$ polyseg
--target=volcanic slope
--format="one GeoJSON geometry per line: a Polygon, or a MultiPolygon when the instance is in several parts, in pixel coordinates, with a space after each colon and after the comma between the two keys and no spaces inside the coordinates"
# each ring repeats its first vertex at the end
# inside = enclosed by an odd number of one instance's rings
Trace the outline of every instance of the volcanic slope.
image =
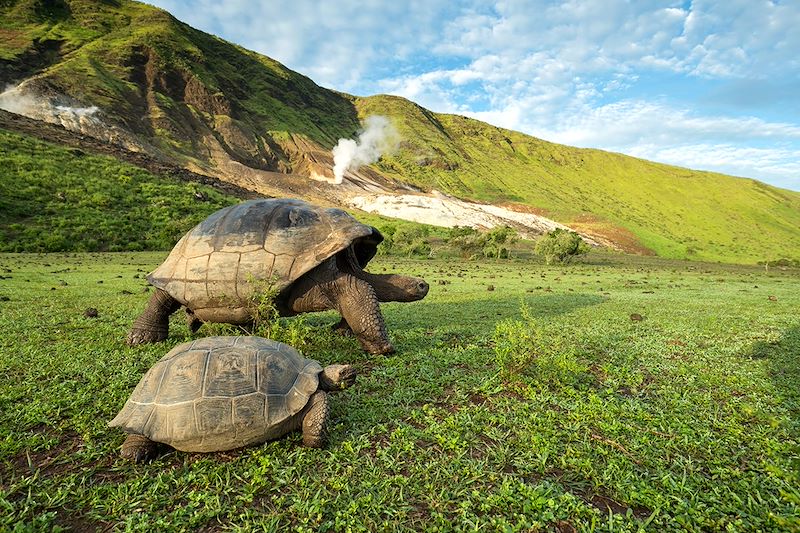
{"type": "Polygon", "coordinates": [[[187,26],[158,8],[126,0],[111,2],[72,0],[51,2],[23,0],[0,4],[0,76],[4,82],[20,82],[31,95],[77,106],[98,106],[97,117],[130,133],[140,148],[196,171],[234,180],[238,168],[301,174],[329,170],[330,150],[340,137],[352,137],[365,116],[378,113],[390,117],[404,138],[398,151],[371,167],[388,188],[408,182],[425,190],[436,189],[464,198],[516,206],[547,215],[581,230],[610,238],[631,250],[671,257],[740,262],[800,258],[800,193],[783,190],[752,180],[658,164],[614,153],[563,146],[459,116],[434,113],[402,98],[385,96],[357,97],[327,90],[273,60],[187,26]]]}

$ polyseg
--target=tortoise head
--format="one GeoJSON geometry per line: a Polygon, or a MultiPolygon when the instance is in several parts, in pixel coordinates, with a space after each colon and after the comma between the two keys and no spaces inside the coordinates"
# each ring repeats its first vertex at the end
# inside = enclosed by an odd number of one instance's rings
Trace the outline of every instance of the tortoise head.
{"type": "Polygon", "coordinates": [[[355,368],[351,365],[329,365],[323,369],[319,376],[319,385],[321,390],[331,392],[342,390],[351,386],[355,383],[357,372],[355,368]]]}
{"type": "Polygon", "coordinates": [[[423,279],[409,276],[394,274],[373,274],[362,270],[366,265],[377,253],[377,246],[384,240],[383,236],[376,228],[372,227],[372,233],[353,241],[352,245],[337,256],[337,264],[340,270],[347,272],[369,283],[373,288],[379,301],[384,302],[394,301],[401,302],[411,302],[419,300],[425,297],[429,290],[429,285],[423,279]]]}

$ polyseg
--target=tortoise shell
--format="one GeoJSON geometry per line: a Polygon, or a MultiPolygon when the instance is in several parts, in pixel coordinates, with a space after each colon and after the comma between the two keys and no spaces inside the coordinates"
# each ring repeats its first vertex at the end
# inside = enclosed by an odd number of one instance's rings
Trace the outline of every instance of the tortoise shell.
{"type": "Polygon", "coordinates": [[[343,210],[316,206],[297,199],[259,199],[224,208],[212,214],[182,237],[162,264],[146,278],[154,286],[164,290],[183,305],[195,309],[244,305],[254,292],[254,281],[264,280],[280,292],[288,287],[301,276],[335,254],[353,245],[356,257],[362,268],[374,256],[383,237],[377,229],[360,223],[343,210]]]}
{"type": "Polygon", "coordinates": [[[320,363],[304,357],[291,346],[275,341],[257,337],[210,337],[177,346],[168,353],[143,376],[121,411],[108,425],[132,433],[141,434],[154,441],[164,443],[183,451],[202,452],[228,450],[277,438],[294,428],[290,419],[302,411],[319,386],[320,363]]]}

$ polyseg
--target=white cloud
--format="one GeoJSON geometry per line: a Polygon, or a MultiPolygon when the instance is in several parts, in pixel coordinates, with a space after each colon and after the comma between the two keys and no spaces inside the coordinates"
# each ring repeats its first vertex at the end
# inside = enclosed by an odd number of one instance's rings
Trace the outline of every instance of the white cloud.
{"type": "Polygon", "coordinates": [[[547,129],[540,128],[538,133],[557,142],[582,146],[595,146],[616,147],[656,141],[670,145],[692,142],[702,143],[704,139],[714,138],[726,142],[739,142],[788,139],[800,142],[800,126],[781,122],[770,122],[754,117],[698,116],[685,109],[676,108],[656,102],[636,101],[621,101],[599,107],[578,109],[559,115],[556,127],[547,129]]]}

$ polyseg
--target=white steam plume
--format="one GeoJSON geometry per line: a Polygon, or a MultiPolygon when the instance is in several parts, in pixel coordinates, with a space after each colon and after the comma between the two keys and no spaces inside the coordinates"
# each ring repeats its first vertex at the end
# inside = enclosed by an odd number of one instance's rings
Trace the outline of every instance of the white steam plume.
{"type": "Polygon", "coordinates": [[[396,149],[399,144],[400,135],[385,116],[373,115],[367,117],[364,122],[364,129],[358,134],[358,140],[346,139],[339,139],[338,145],[333,148],[334,168],[334,184],[341,184],[346,170],[354,170],[363,165],[372,163],[378,160],[382,154],[388,153],[396,149]]]}
{"type": "Polygon", "coordinates": [[[0,95],[0,108],[18,114],[34,119],[57,124],[74,131],[81,131],[98,122],[93,116],[99,110],[96,106],[80,108],[54,104],[50,99],[36,97],[23,89],[21,85],[16,86],[8,86],[0,95]]]}

